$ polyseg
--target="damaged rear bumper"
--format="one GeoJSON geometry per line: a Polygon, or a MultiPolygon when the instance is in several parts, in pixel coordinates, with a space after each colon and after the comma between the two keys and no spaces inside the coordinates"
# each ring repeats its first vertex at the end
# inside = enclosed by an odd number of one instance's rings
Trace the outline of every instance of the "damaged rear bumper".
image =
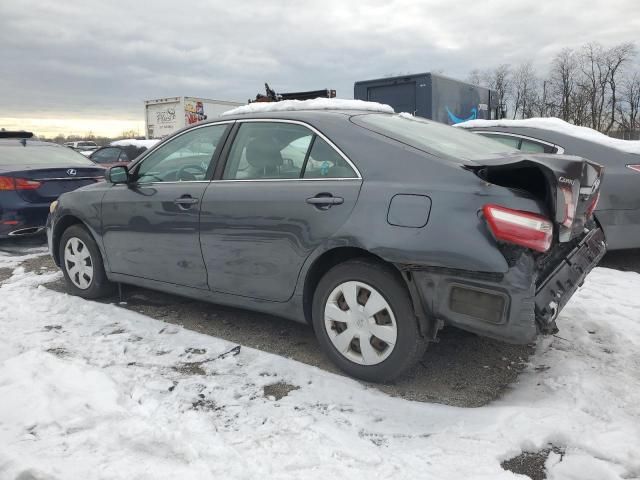
{"type": "Polygon", "coordinates": [[[539,332],[548,333],[555,331],[555,318],[583,282],[585,277],[598,263],[606,252],[603,231],[596,227],[586,235],[568,252],[555,261],[553,268],[544,268],[544,278],[541,278],[541,269],[533,254],[527,250],[520,251],[518,256],[511,259],[507,273],[490,273],[411,265],[399,265],[408,282],[415,310],[423,317],[423,332],[430,337],[435,336],[435,330],[428,326],[434,324],[427,319],[437,319],[441,323],[458,327],[479,334],[511,343],[530,343],[539,332]]]}

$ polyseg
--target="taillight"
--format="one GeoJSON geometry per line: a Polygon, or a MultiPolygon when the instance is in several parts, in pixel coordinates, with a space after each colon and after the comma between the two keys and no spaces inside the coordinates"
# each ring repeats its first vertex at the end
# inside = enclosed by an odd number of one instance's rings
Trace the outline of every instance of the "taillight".
{"type": "Polygon", "coordinates": [[[629,164],[631,165],[626,165],[627,167],[628,168],[637,172],[640,173],[640,165],[638,164],[629,164]]]}
{"type": "Polygon", "coordinates": [[[564,199],[564,217],[562,221],[562,225],[570,229],[572,225],[575,218],[576,204],[574,200],[573,188],[563,186],[559,188],[563,195],[564,199]]]}
{"type": "Polygon", "coordinates": [[[488,204],[483,207],[483,213],[495,238],[500,241],[517,244],[530,249],[541,252],[547,251],[551,246],[553,235],[553,224],[545,217],[535,213],[515,210],[492,204],[488,204]]]}
{"type": "Polygon", "coordinates": [[[587,208],[586,212],[587,218],[591,217],[597,206],[600,196],[600,192],[599,190],[593,198],[592,198],[591,202],[587,208]]]}
{"type": "Polygon", "coordinates": [[[34,190],[38,188],[42,185],[42,182],[20,178],[8,177],[4,176],[0,176],[0,190],[34,190]]]}

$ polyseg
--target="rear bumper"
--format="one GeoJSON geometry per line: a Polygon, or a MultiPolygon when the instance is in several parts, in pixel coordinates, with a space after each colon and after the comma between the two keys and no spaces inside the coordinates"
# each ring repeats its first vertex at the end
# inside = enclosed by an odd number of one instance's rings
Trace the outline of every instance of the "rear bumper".
{"type": "Polygon", "coordinates": [[[556,317],[583,282],[588,273],[598,264],[606,252],[606,247],[604,233],[599,227],[588,233],[581,241],[555,268],[546,279],[537,282],[535,301],[536,309],[536,318],[542,327],[554,321],[556,317]]]}
{"type": "Polygon", "coordinates": [[[9,199],[4,196],[0,202],[0,238],[15,237],[37,234],[42,233],[45,226],[49,208],[49,204],[33,204],[25,202],[17,197],[9,199]]]}
{"type": "Polygon", "coordinates": [[[410,278],[414,288],[410,288],[414,304],[423,310],[426,317],[479,334],[511,343],[528,343],[534,340],[539,332],[550,332],[555,328],[555,318],[582,283],[587,275],[604,256],[606,249],[603,232],[598,227],[587,234],[574,249],[567,253],[544,279],[538,278],[539,268],[533,255],[528,250],[522,250],[519,255],[510,262],[510,267],[506,273],[475,272],[437,267],[424,267],[409,265],[400,265],[401,270],[411,272],[410,278]]]}

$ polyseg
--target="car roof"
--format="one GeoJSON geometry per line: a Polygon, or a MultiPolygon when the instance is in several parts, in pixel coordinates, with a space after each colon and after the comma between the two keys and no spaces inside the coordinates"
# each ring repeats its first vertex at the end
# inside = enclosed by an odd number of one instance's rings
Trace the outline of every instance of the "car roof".
{"type": "MultiPolygon", "coordinates": [[[[210,121],[213,122],[224,120],[259,119],[271,119],[306,120],[334,118],[348,118],[354,115],[377,113],[385,114],[382,112],[376,112],[368,110],[358,110],[330,109],[320,110],[314,109],[304,110],[299,110],[270,111],[262,112],[253,112],[230,115],[222,115],[210,121]]],[[[202,123],[209,123],[208,120],[202,123]]]]}

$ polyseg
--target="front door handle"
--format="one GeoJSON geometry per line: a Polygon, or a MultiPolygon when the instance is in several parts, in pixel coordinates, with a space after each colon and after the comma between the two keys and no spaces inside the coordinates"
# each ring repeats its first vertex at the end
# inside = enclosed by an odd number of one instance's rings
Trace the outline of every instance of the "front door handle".
{"type": "Polygon", "coordinates": [[[174,202],[178,206],[183,209],[187,209],[191,207],[193,205],[198,203],[200,201],[196,198],[194,198],[189,195],[184,195],[180,197],[175,199],[174,202]]]}
{"type": "Polygon", "coordinates": [[[335,197],[330,194],[319,194],[317,195],[306,199],[306,203],[313,205],[321,209],[327,209],[334,205],[340,205],[344,203],[344,199],[341,197],[335,197]]]}

